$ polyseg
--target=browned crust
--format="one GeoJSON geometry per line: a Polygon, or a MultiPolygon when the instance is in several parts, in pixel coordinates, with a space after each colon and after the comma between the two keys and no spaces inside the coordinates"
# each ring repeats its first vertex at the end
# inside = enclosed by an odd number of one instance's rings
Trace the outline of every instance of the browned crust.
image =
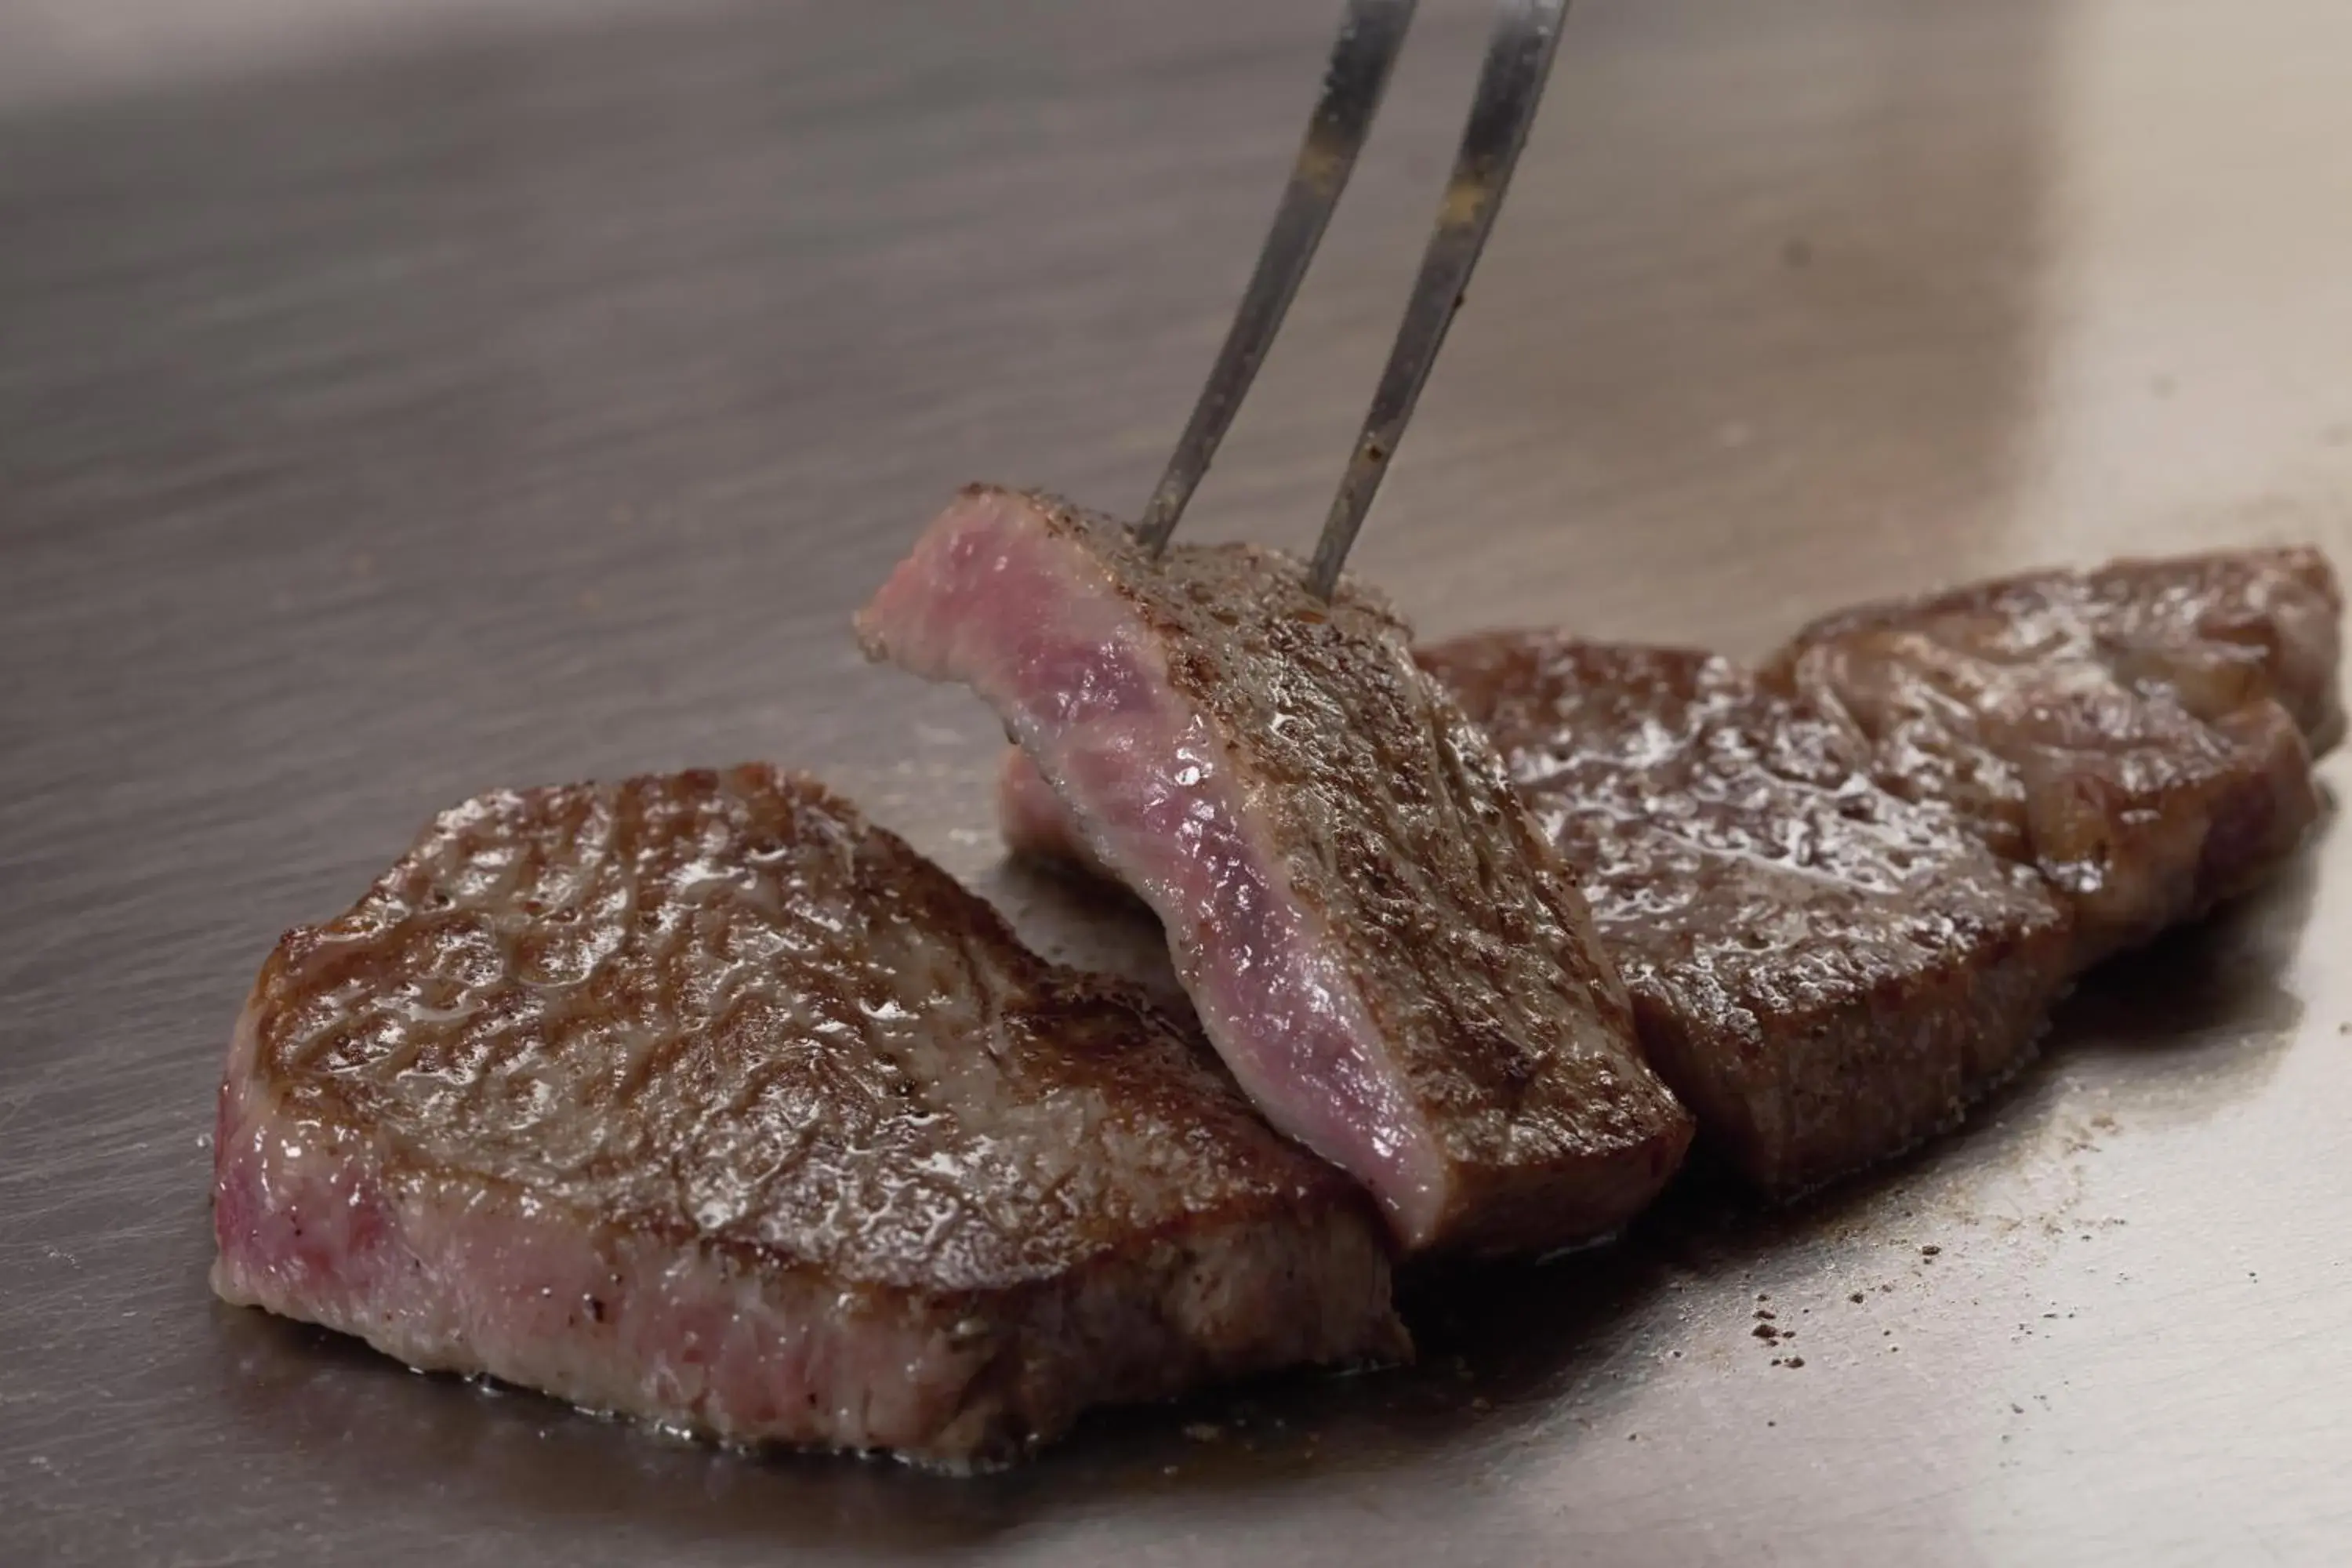
{"type": "Polygon", "coordinates": [[[2078,966],[2152,938],[2258,883],[2295,850],[2320,809],[2310,758],[2342,731],[2337,680],[2341,595],[2332,569],[2316,550],[2292,548],[2115,563],[2093,571],[2032,573],[1837,613],[1805,628],[1772,661],[1772,678],[1846,711],[1880,749],[1879,773],[1892,790],[1959,809],[1999,852],[2039,868],[2078,915],[2078,966]]]}
{"type": "Polygon", "coordinates": [[[1048,495],[1022,496],[1052,532],[1102,560],[1110,584],[1161,648],[1171,685],[1245,763],[1292,894],[1321,921],[1359,981],[1362,1006],[1402,1068],[1452,1167],[1451,1197],[1432,1228],[1447,1249],[1509,1253],[1614,1230],[1654,1195],[1682,1162],[1693,1123],[1635,1047],[1631,1000],[1599,941],[1568,867],[1517,795],[1491,741],[1412,660],[1410,627],[1379,592],[1347,577],[1328,602],[1311,594],[1295,559],[1255,545],[1178,546],[1156,560],[1118,522],[1048,495]],[[1349,802],[1348,810],[1318,810],[1325,799],[1349,802]]]}
{"type": "Polygon", "coordinates": [[[1631,988],[1644,1051],[1698,1118],[1705,1136],[1754,1184],[1777,1193],[1801,1190],[1901,1149],[1951,1121],[1968,1101],[2024,1060],[2068,972],[2069,922],[2047,894],[1990,856],[1958,822],[1903,805],[1870,784],[1870,749],[1828,715],[1769,689],[1750,673],[1704,652],[1591,643],[1559,633],[1486,633],[1423,650],[1420,657],[1488,728],[1581,879],[1603,938],[1631,988]],[[1791,950],[1769,932],[1801,910],[1803,934],[1791,950]]]}
{"type": "MultiPolygon", "coordinates": [[[[215,1209],[221,1294],[356,1333],[416,1365],[491,1373],[578,1401],[744,1439],[882,1445],[945,1461],[1052,1436],[1086,1405],[1170,1394],[1193,1382],[1291,1363],[1410,1352],[1390,1308],[1382,1229],[1351,1184],[1265,1128],[1190,1037],[1128,986],[1051,967],[1019,946],[992,910],[812,780],[756,767],[489,795],[444,816],[346,917],[289,933],[263,966],[236,1032],[222,1091],[215,1209]],[[701,1215],[690,1194],[742,1174],[725,1145],[656,1139],[583,1160],[506,1125],[516,1102],[489,1088],[441,1103],[418,1080],[470,1069],[487,1086],[501,1063],[473,1060],[485,1040],[522,1050],[521,1069],[583,1051],[607,1078],[622,1069],[604,1030],[693,1017],[633,1070],[693,1088],[743,1051],[778,1048],[779,1016],[693,1008],[681,989],[709,979],[708,963],[668,973],[621,934],[682,920],[709,942],[793,929],[753,891],[667,902],[658,887],[683,848],[716,877],[766,861],[831,918],[912,924],[954,952],[941,973],[984,1000],[989,1049],[1016,1100],[1097,1096],[1124,1114],[1118,1133],[1155,1128],[1180,1187],[1125,1187],[1123,1156],[1074,1154],[1067,1190],[972,1194],[1013,1205],[1008,1226],[953,1229],[955,1255],[701,1215]],[[626,862],[627,911],[570,921],[620,943],[588,1010],[503,1034],[431,1020],[521,1005],[510,974],[562,963],[562,908],[531,908],[536,890],[575,868],[567,854],[594,871],[626,862]],[[739,1374],[736,1392],[682,1395],[659,1359],[716,1321],[782,1347],[739,1374]],[[443,1009],[387,1035],[357,999],[390,996],[443,1009]],[[907,1347],[862,1392],[854,1365],[862,1335],[907,1347]],[[890,1385],[918,1353],[940,1382],[936,1393],[890,1385]],[[469,879],[502,863],[520,879],[485,893],[469,879]],[[792,1345],[833,1345],[809,1365],[793,1372],[792,1345]],[[778,1405],[763,1378],[809,1390],[778,1405]],[[530,1267],[566,1289],[529,1290],[530,1267]],[[466,975],[454,996],[431,989],[453,972],[466,975]]],[[[788,1069],[818,1094],[798,1111],[809,1180],[833,1182],[854,1154],[824,1152],[830,1127],[873,1112],[804,1068],[788,1069]]],[[[923,1070],[882,1064],[883,1117],[956,1114],[923,1070]]],[[[827,1013],[824,961],[793,973],[798,1005],[837,1019],[889,996],[851,973],[827,1013]]],[[[593,1092],[577,1108],[589,1117],[642,1115],[649,1102],[593,1092]]]]}

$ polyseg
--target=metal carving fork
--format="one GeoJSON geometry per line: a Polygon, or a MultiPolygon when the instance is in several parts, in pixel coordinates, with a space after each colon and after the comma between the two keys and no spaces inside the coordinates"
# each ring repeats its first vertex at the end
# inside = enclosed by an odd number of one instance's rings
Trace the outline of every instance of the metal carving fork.
{"type": "MultiPolygon", "coordinates": [[[[1496,218],[1551,68],[1569,0],[1502,0],[1469,118],[1403,321],[1309,564],[1308,585],[1328,599],[1410,417],[1496,218]]],[[[1136,530],[1153,552],[1163,551],[1266,353],[1353,169],[1415,8],[1416,0],[1349,0],[1315,110],[1273,225],[1234,321],[1174,453],[1136,530]]]]}

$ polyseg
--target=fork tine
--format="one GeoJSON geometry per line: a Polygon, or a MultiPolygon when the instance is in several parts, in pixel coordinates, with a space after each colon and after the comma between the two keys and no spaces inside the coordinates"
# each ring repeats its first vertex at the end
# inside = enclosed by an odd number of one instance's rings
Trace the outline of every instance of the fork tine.
{"type": "Polygon", "coordinates": [[[1396,341],[1310,563],[1307,584],[1318,596],[1328,598],[1411,416],[1495,220],[1542,95],[1559,38],[1568,0],[1504,0],[1481,73],[1475,97],[1437,221],[1396,341]]]}
{"type": "Polygon", "coordinates": [[[1347,184],[1405,37],[1417,0],[1349,0],[1327,67],[1321,92],[1257,266],[1202,395],[1136,531],[1139,540],[1155,553],[1165,547],[1266,353],[1347,184]]]}

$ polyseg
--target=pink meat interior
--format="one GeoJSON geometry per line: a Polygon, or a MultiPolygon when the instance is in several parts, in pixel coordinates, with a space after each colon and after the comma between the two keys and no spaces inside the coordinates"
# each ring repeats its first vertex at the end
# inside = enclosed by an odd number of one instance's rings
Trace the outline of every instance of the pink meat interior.
{"type": "Polygon", "coordinates": [[[1161,647],[1105,565],[1078,541],[1058,535],[1017,495],[969,489],[929,531],[859,618],[867,646],[924,678],[965,682],[992,705],[1065,805],[1092,857],[1140,895],[1162,920],[1177,970],[1212,1040],[1241,1085],[1276,1126],[1354,1175],[1373,1193],[1409,1247],[1429,1239],[1447,1200],[1443,1156],[1331,945],[1320,916],[1294,898],[1280,861],[1256,831],[1249,790],[1209,721],[1171,685],[1161,647]]]}

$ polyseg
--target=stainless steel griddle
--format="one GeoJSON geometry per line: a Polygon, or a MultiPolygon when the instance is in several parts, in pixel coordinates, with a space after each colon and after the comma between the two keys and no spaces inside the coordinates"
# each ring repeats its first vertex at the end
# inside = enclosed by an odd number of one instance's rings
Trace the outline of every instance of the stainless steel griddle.
{"type": "MultiPolygon", "coordinates": [[[[961,1483],[856,1461],[740,1458],[400,1369],[352,1345],[210,1300],[205,1136],[227,1025],[277,932],[341,909],[435,808],[486,786],[764,757],[812,767],[1008,905],[1040,941],[1085,956],[1148,951],[1130,917],[997,866],[984,783],[1001,737],[976,703],[859,663],[846,616],[955,483],[990,477],[1139,508],[1231,313],[1333,21],[1324,2],[395,5],[366,0],[16,0],[0,16],[0,1557],[28,1564],[1096,1562],[2147,1564],[2352,1561],[2352,849],[2339,825],[2284,886],[2086,984],[2031,1071],[1954,1138],[1798,1210],[1759,1215],[1697,1178],[1620,1246],[1530,1268],[1416,1282],[1417,1370],[1231,1389],[1182,1410],[1108,1415],[1030,1468],[961,1483]]],[[[2208,7],[2083,0],[1931,6],[1895,0],[1584,0],[1496,241],[1355,561],[1434,633],[1528,621],[1747,651],[1837,602],[2007,567],[2197,544],[2314,537],[2352,565],[2352,178],[2349,13],[2332,0],[2208,7]]],[[[1188,532],[1307,544],[1387,341],[1454,140],[1486,8],[1433,0],[1318,270],[1187,522],[1188,532]]]]}

